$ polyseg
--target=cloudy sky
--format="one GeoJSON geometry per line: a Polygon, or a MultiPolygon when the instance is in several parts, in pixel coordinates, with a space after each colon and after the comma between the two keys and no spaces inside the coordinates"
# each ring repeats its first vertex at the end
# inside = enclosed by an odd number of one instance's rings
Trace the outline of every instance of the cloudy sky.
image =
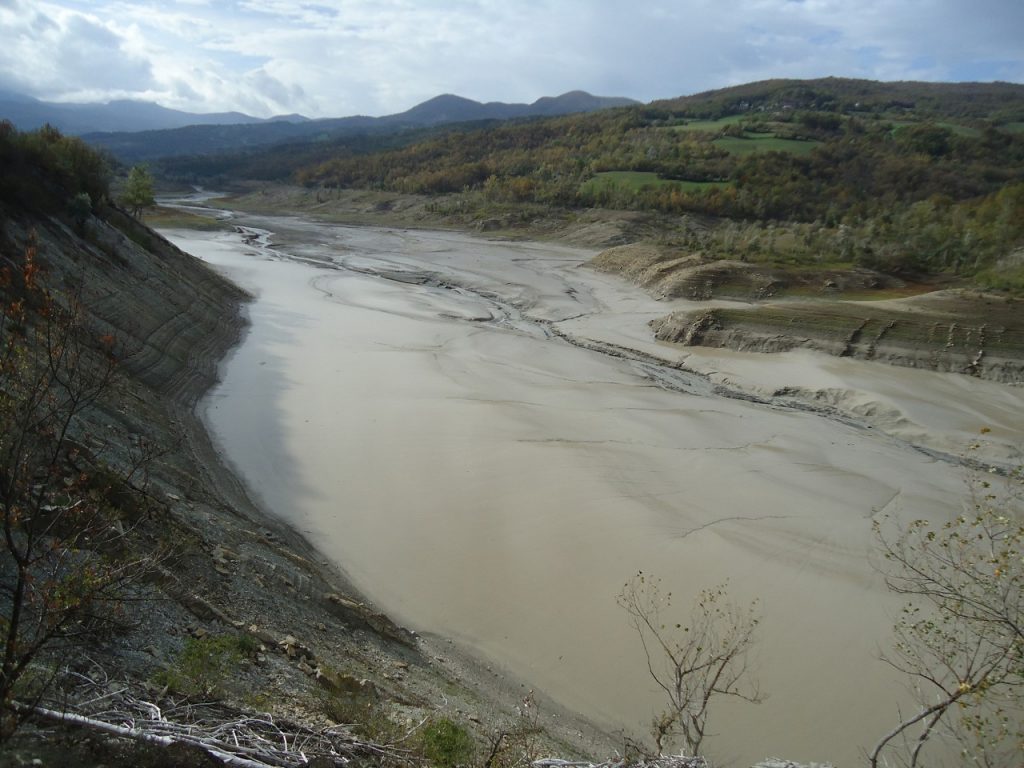
{"type": "Polygon", "coordinates": [[[397,113],[439,93],[454,93],[481,101],[529,101],[575,89],[648,101],[771,77],[851,76],[875,79],[966,80],[1024,82],[1024,0],[309,0],[0,0],[0,89],[58,101],[100,101],[131,97],[196,112],[238,110],[260,116],[298,112],[314,117],[397,113]]]}

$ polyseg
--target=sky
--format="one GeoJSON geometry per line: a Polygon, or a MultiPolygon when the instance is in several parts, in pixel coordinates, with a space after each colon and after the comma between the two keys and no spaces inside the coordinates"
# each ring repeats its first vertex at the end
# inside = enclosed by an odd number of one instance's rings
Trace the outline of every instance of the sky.
{"type": "Polygon", "coordinates": [[[240,111],[260,117],[296,112],[313,117],[396,114],[443,92],[482,101],[528,102],[579,88],[601,96],[627,96],[646,102],[769,78],[839,76],[886,80],[1024,82],[1024,0],[310,0],[0,0],[0,89],[52,101],[99,102],[130,97],[193,112],[240,111]]]}

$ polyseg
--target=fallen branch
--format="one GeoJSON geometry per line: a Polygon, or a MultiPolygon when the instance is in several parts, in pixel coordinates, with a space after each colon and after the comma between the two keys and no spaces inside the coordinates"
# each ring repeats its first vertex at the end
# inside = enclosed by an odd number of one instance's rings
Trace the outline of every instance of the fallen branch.
{"type": "Polygon", "coordinates": [[[172,702],[163,707],[135,696],[127,685],[105,692],[108,681],[105,674],[97,674],[98,680],[76,672],[67,672],[64,679],[74,690],[65,689],[70,706],[59,709],[49,705],[12,703],[18,714],[64,725],[81,727],[114,736],[162,746],[184,744],[200,749],[228,765],[243,768],[301,768],[317,758],[338,766],[346,766],[353,758],[366,757],[408,763],[415,759],[411,751],[395,745],[362,741],[337,727],[320,730],[289,724],[279,724],[269,715],[253,716],[221,706],[172,702]]]}
{"type": "MultiPolygon", "coordinates": [[[[303,760],[281,760],[265,758],[261,761],[243,757],[235,752],[225,750],[221,746],[227,746],[230,750],[243,751],[238,745],[222,745],[217,741],[191,737],[186,734],[166,735],[151,732],[139,727],[122,726],[73,713],[56,711],[40,706],[27,708],[27,714],[64,725],[73,725],[116,736],[124,737],[147,743],[168,746],[177,743],[189,744],[200,748],[229,765],[245,768],[285,768],[293,765],[300,766],[309,761],[303,760]]],[[[344,757],[342,764],[349,762],[344,757]]]]}

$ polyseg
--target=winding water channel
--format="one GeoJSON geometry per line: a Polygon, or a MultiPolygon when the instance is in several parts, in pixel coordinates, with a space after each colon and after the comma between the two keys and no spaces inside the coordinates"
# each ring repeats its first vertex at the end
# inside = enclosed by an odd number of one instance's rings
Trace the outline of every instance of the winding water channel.
{"type": "Polygon", "coordinates": [[[711,374],[693,375],[656,359],[677,360],[685,353],[652,342],[645,321],[670,309],[623,282],[580,267],[591,253],[555,245],[487,241],[456,234],[331,226],[290,217],[249,219],[242,233],[167,232],[175,244],[215,265],[257,297],[248,308],[251,330],[223,366],[223,381],[205,400],[204,417],[219,447],[266,508],[306,533],[379,606],[405,625],[459,640],[516,677],[607,727],[643,733],[660,697],[647,675],[642,650],[614,596],[638,569],[660,577],[682,608],[702,588],[729,581],[732,597],[742,603],[758,599],[764,620],[755,666],[766,701],[758,706],[724,704],[713,715],[709,751],[721,765],[742,765],[769,755],[853,765],[910,701],[900,681],[878,660],[897,609],[873,567],[871,521],[879,515],[940,518],[954,513],[965,491],[961,471],[919,448],[957,452],[986,425],[992,455],[1010,459],[1024,432],[1024,391],[970,379],[811,356],[696,355],[687,362],[711,374]],[[739,381],[764,394],[782,384],[820,388],[850,407],[843,417],[772,397],[745,398],[739,381]]]}

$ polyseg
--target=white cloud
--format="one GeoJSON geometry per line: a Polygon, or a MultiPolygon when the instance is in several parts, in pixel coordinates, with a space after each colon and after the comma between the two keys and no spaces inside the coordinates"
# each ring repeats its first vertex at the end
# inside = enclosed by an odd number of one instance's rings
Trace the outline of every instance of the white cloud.
{"type": "Polygon", "coordinates": [[[137,92],[151,87],[154,82],[149,60],[126,49],[124,40],[111,25],[96,17],[45,4],[34,7],[8,0],[0,8],[0,28],[5,44],[0,50],[0,77],[12,87],[19,87],[42,97],[59,98],[79,92],[124,93],[137,92]]]}
{"type": "Polygon", "coordinates": [[[576,88],[649,100],[771,77],[853,76],[880,79],[1024,79],[1024,49],[1018,40],[1024,28],[1024,4],[1016,0],[977,0],[969,5],[955,0],[860,0],[738,0],[734,2],[651,0],[629,3],[619,0],[452,0],[444,3],[425,0],[121,0],[50,0],[30,5],[19,0],[0,0],[0,83],[41,97],[135,96],[194,111],[242,110],[261,115],[299,110],[313,116],[396,113],[443,91],[483,100],[526,101],[576,88]]]}

